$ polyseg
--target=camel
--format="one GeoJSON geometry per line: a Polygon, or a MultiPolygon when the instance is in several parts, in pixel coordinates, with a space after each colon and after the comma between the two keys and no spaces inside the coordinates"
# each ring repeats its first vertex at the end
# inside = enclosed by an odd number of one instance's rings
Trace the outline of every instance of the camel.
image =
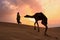
{"type": "Polygon", "coordinates": [[[41,20],[43,21],[41,23],[46,27],[45,30],[44,34],[46,35],[48,27],[47,24],[47,17],[41,12],[37,13],[36,12],[33,16],[27,15],[23,17],[30,18],[34,18],[35,20],[34,26],[34,30],[36,30],[36,28],[35,24],[37,23],[38,33],[39,31],[39,26],[38,21],[41,20]]]}

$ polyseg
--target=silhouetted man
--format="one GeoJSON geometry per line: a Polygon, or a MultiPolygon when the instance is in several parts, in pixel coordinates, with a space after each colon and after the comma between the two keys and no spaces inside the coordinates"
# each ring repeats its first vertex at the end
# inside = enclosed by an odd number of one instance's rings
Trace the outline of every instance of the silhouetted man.
{"type": "Polygon", "coordinates": [[[21,23],[20,20],[20,16],[18,11],[17,16],[17,22],[18,24],[21,23]]]}

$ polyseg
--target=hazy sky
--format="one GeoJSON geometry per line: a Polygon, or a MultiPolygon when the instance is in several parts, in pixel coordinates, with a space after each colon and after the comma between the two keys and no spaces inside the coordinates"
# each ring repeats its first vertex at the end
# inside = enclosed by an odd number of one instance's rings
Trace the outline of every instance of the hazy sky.
{"type": "MultiPolygon", "coordinates": [[[[51,27],[60,26],[60,0],[0,0],[0,21],[3,22],[9,22],[16,23],[16,15],[18,11],[19,11],[19,12],[21,16],[21,21],[23,24],[32,25],[33,25],[34,21],[34,19],[32,19],[24,18],[24,17],[26,14],[31,15],[33,15],[37,12],[41,12],[41,11],[47,16],[48,20],[48,26],[51,27]],[[26,23],[27,22],[29,23],[26,23]]],[[[39,23],[41,24],[40,21],[39,23]]]]}

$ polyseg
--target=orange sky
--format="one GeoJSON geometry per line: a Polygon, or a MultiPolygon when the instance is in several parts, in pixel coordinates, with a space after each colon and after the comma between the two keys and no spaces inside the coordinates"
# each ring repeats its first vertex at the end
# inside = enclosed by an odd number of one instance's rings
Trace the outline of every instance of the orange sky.
{"type": "MultiPolygon", "coordinates": [[[[3,5],[4,3],[3,8],[0,12],[0,13],[1,14],[0,16],[1,16],[0,19],[1,18],[2,18],[0,21],[9,22],[17,23],[16,22],[16,14],[19,10],[19,12],[21,16],[21,22],[24,24],[30,25],[34,25],[34,19],[28,18],[24,18],[24,17],[26,14],[31,15],[33,15],[37,12],[41,12],[41,11],[47,16],[48,20],[48,25],[49,27],[53,27],[60,26],[60,0],[28,0],[30,1],[24,0],[12,0],[14,1],[10,0],[6,0],[2,1],[2,3],[3,5]],[[4,10],[7,9],[8,9],[8,12],[7,11],[3,12],[2,12],[4,8],[4,10]],[[7,13],[8,14],[4,14],[4,16],[2,16],[1,15],[2,15],[1,13],[7,13]],[[15,3],[16,3],[16,4],[15,5],[15,3]],[[9,17],[8,18],[8,16],[9,16],[9,17]]],[[[42,26],[40,22],[39,21],[40,25],[41,26],[42,26]]]]}

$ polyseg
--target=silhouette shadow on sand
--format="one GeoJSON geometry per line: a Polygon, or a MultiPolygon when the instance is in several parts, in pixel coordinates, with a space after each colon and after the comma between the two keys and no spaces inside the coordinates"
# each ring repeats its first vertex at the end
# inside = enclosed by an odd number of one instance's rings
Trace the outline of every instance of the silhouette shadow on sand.
{"type": "MultiPolygon", "coordinates": [[[[41,12],[39,13],[35,13],[33,16],[27,15],[23,17],[30,18],[34,18],[35,20],[35,21],[34,25],[37,23],[38,33],[39,31],[39,26],[38,21],[41,20],[43,21],[41,22],[46,28],[44,34],[47,35],[47,33],[46,33],[48,28],[47,23],[47,17],[41,12]]],[[[34,26],[34,29],[35,30],[36,30],[36,26],[34,26]]]]}

